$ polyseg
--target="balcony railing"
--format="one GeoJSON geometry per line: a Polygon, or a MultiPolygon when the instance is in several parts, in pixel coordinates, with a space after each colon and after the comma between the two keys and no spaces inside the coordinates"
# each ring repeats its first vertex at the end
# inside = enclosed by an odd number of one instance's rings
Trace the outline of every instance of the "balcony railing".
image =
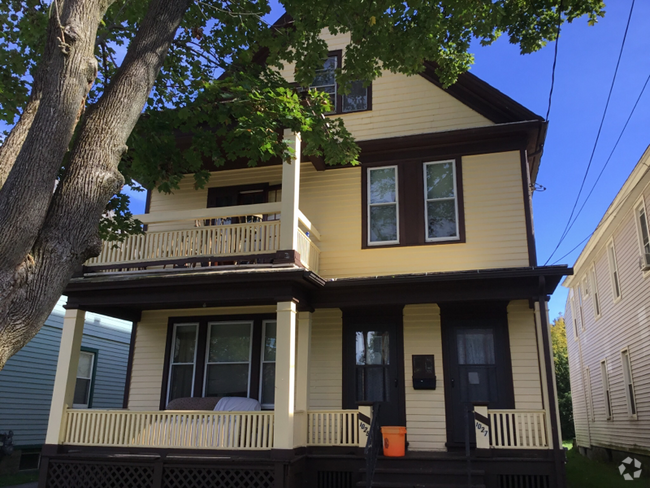
{"type": "Polygon", "coordinates": [[[274,412],[255,412],[154,411],[146,412],[119,410],[82,410],[68,409],[63,444],[89,446],[108,446],[195,449],[264,450],[273,448],[274,422],[274,412]]]}
{"type": "MultiPolygon", "coordinates": [[[[280,239],[281,221],[279,220],[280,202],[233,207],[213,208],[142,215],[137,217],[152,229],[144,234],[130,236],[120,243],[105,242],[101,254],[84,263],[92,269],[111,269],[138,268],[158,265],[221,261],[231,258],[235,261],[268,257],[280,250],[280,239]]],[[[318,273],[320,251],[311,238],[319,238],[318,232],[301,212],[299,221],[305,230],[298,229],[298,250],[303,266],[318,273]]]]}

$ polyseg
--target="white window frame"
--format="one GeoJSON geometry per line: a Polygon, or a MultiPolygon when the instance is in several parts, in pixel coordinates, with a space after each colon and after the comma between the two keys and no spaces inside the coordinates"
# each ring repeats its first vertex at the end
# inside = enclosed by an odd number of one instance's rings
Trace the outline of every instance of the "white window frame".
{"type": "Polygon", "coordinates": [[[613,240],[610,240],[607,246],[607,254],[610,274],[610,278],[614,300],[614,302],[618,302],[622,298],[622,294],[620,277],[617,265],[616,255],[615,248],[613,240]]]}
{"type": "Polygon", "coordinates": [[[574,289],[570,289],[569,296],[570,305],[572,314],[572,327],[574,340],[578,340],[578,327],[576,310],[575,301],[575,294],[574,289]]]}
{"type": "Polygon", "coordinates": [[[423,163],[423,181],[424,203],[424,221],[425,242],[456,241],[460,240],[459,212],[458,207],[458,194],[457,185],[456,164],[456,160],[450,159],[451,160],[433,161],[423,163]],[[448,237],[428,237],[428,201],[444,201],[453,199],[448,197],[442,198],[429,199],[427,189],[427,166],[438,164],[445,164],[450,162],[452,166],[452,177],[454,193],[453,200],[454,200],[456,235],[448,237]]]}
{"type": "Polygon", "coordinates": [[[367,206],[366,210],[367,214],[367,242],[368,246],[379,246],[399,244],[400,242],[400,230],[399,207],[399,173],[397,165],[389,165],[387,166],[383,166],[368,168],[366,176],[367,178],[367,206]],[[371,207],[376,206],[385,206],[387,205],[395,205],[396,211],[396,235],[397,239],[392,241],[371,241],[371,207]],[[395,202],[371,204],[371,179],[370,177],[371,171],[388,169],[389,167],[395,170],[395,202]]]}
{"type": "Polygon", "coordinates": [[[648,221],[647,212],[644,199],[642,197],[635,207],[634,212],[639,245],[641,255],[640,256],[641,270],[645,272],[645,276],[650,269],[650,252],[647,252],[645,248],[644,241],[645,237],[647,237],[650,244],[650,228],[648,225],[648,221]],[[642,213],[642,217],[645,222],[646,235],[644,238],[643,233],[643,229],[641,223],[641,211],[642,213]]]}
{"type": "Polygon", "coordinates": [[[611,392],[608,375],[607,359],[603,359],[600,363],[602,384],[603,388],[603,398],[605,410],[606,420],[613,420],[612,407],[611,396],[611,392]]]}
{"type": "Polygon", "coordinates": [[[621,362],[623,374],[626,403],[629,417],[633,419],[637,419],[637,401],[636,397],[631,364],[631,359],[629,350],[629,346],[621,350],[621,362]]]}
{"type": "Polygon", "coordinates": [[[189,322],[185,323],[174,323],[173,330],[169,363],[169,375],[167,387],[167,403],[169,403],[172,390],[171,391],[172,374],[173,366],[178,365],[187,365],[192,364],[193,372],[191,386],[191,396],[194,396],[194,385],[196,373],[196,363],[198,346],[199,324],[198,322],[189,322]],[[186,327],[189,326],[195,326],[195,334],[194,357],[192,363],[174,363],[173,360],[175,343],[177,331],[179,327],[186,327]]]}
{"type": "Polygon", "coordinates": [[[591,276],[592,295],[594,303],[594,313],[595,319],[600,318],[602,310],[601,309],[601,305],[599,296],[597,279],[595,261],[592,265],[590,270],[591,276]]]}
{"type": "Polygon", "coordinates": [[[585,393],[587,397],[588,419],[589,417],[591,421],[595,421],[595,413],[593,399],[590,371],[589,367],[587,366],[584,371],[585,379],[585,393]]]}
{"type": "Polygon", "coordinates": [[[582,289],[580,284],[579,283],[577,287],[578,305],[580,322],[581,330],[584,331],[586,330],[584,317],[583,306],[582,289]]]}
{"type": "Polygon", "coordinates": [[[586,298],[590,296],[590,288],[589,275],[588,271],[585,275],[582,280],[582,285],[585,299],[586,298]]]}
{"type": "Polygon", "coordinates": [[[80,377],[77,372],[75,379],[85,379],[90,381],[88,392],[88,398],[86,404],[77,404],[73,403],[73,408],[77,408],[84,409],[90,408],[91,403],[91,395],[93,391],[94,375],[96,357],[96,353],[91,351],[87,351],[81,350],[79,355],[85,354],[91,356],[90,373],[90,377],[80,377]]]}
{"type": "Polygon", "coordinates": [[[254,325],[254,321],[244,320],[225,320],[223,321],[215,320],[207,322],[207,333],[206,337],[204,369],[203,374],[202,396],[206,397],[206,389],[208,376],[207,371],[209,365],[248,364],[247,393],[246,397],[250,398],[251,375],[252,365],[253,332],[254,325]],[[209,358],[210,338],[212,329],[212,325],[218,325],[221,324],[249,324],[249,346],[248,361],[246,362],[241,361],[233,362],[209,362],[209,358]]]}
{"type": "Polygon", "coordinates": [[[264,320],[262,324],[262,338],[260,356],[260,373],[259,388],[258,397],[261,405],[263,409],[274,409],[274,404],[262,404],[262,394],[263,378],[264,364],[269,363],[277,363],[277,320],[270,320],[264,320]],[[268,323],[276,323],[276,360],[272,361],[266,360],[264,358],[265,343],[266,335],[266,327],[268,323]]]}

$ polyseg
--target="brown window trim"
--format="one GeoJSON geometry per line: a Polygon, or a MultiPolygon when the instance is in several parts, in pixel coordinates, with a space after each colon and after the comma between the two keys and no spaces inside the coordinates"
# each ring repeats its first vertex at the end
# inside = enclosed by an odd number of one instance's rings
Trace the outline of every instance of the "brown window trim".
{"type": "Polygon", "coordinates": [[[376,162],[362,165],[361,185],[362,199],[362,249],[380,249],[384,248],[429,245],[444,245],[466,243],[463,190],[462,181],[462,157],[458,155],[444,157],[427,157],[413,158],[396,161],[376,162]],[[443,161],[446,160],[455,160],[457,201],[458,207],[458,224],[459,234],[458,239],[427,242],[426,233],[424,206],[424,183],[423,164],[430,162],[443,161]],[[378,168],[385,166],[398,166],[398,187],[399,243],[393,244],[378,244],[368,245],[368,204],[367,193],[368,189],[367,168],[378,168]]]}
{"type": "MultiPolygon", "coordinates": [[[[344,112],[342,109],[342,96],[340,92],[340,88],[338,82],[336,85],[336,110],[327,114],[328,115],[344,115],[363,112],[370,111],[372,110],[372,83],[369,84],[367,88],[367,108],[362,110],[346,111],[344,112]]],[[[334,51],[329,51],[327,57],[337,57],[337,68],[342,68],[343,64],[342,57],[342,50],[332,50],[334,51]]]]}
{"type": "Polygon", "coordinates": [[[203,397],[203,387],[207,338],[208,322],[243,321],[253,321],[253,326],[250,368],[249,391],[250,397],[259,401],[259,390],[261,378],[261,357],[263,320],[277,320],[276,314],[250,314],[248,315],[215,315],[180,317],[169,317],[166,341],[160,401],[160,410],[165,410],[167,403],[171,353],[174,325],[180,323],[198,323],[197,354],[196,353],[195,373],[192,397],[203,397]]]}

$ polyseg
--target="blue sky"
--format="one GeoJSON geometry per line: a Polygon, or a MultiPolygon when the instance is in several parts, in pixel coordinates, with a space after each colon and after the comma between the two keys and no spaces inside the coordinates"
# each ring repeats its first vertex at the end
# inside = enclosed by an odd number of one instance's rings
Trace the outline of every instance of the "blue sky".
{"type": "MultiPolygon", "coordinates": [[[[621,46],[632,0],[619,0],[607,3],[606,16],[591,28],[584,19],[563,26],[559,44],[555,84],[548,132],[540,171],[537,182],[547,188],[542,192],[535,192],[533,200],[534,220],[539,264],[544,264],[557,244],[568,219],[593,149],[621,46]]],[[[650,16],[650,2],[636,1],[614,89],[600,138],[578,208],[604,165],[650,72],[650,38],[647,34],[647,20],[650,16]]],[[[552,44],[535,54],[522,56],[504,37],[491,46],[477,49],[473,73],[538,114],[546,116],[554,51],[552,44]]],[[[574,247],[594,230],[607,208],[650,142],[650,86],[644,94],[607,168],[582,213],[549,264],[553,263],[574,247]]],[[[563,312],[566,299],[566,289],[559,287],[550,303],[551,319],[563,312]]],[[[582,249],[582,245],[558,263],[573,265],[582,249]]]]}

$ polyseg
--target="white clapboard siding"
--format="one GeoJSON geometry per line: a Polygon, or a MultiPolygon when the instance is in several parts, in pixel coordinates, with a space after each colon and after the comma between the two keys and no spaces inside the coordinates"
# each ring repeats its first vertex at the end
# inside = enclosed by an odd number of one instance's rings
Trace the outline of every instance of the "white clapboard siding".
{"type": "Polygon", "coordinates": [[[597,446],[636,453],[650,453],[650,329],[650,272],[641,270],[641,251],[635,213],[636,204],[644,202],[647,216],[650,211],[650,173],[648,169],[650,154],[649,148],[636,166],[611,206],[616,210],[610,219],[605,218],[576,262],[574,274],[566,283],[576,295],[575,315],[567,299],[565,314],[574,418],[577,442],[580,446],[591,447],[597,446]],[[620,351],[626,348],[629,352],[636,404],[637,416],[631,416],[628,410],[627,395],[620,351]],[[614,244],[622,297],[615,301],[606,247],[611,240],[614,244]],[[601,375],[601,361],[606,359],[610,387],[612,416],[607,420],[606,403],[601,375]],[[600,316],[596,318],[591,268],[595,266],[600,316]],[[584,331],[580,319],[577,292],[578,283],[583,293],[582,318],[584,322],[584,331]],[[578,339],[574,339],[573,326],[574,314],[579,322],[578,339]],[[588,276],[588,296],[584,294],[584,276],[588,276]],[[584,372],[588,367],[590,375],[587,379],[584,372]]]}

